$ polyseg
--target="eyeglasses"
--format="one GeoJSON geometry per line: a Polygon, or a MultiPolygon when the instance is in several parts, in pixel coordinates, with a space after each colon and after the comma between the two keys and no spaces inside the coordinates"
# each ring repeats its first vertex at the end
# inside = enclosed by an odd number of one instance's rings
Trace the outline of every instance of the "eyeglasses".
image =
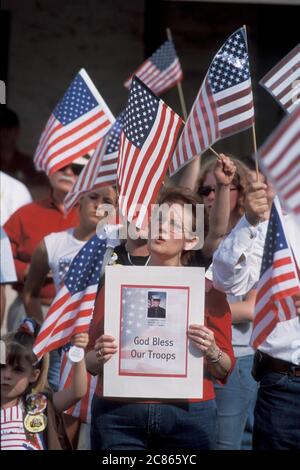
{"type": "MultiPolygon", "coordinates": [[[[211,192],[215,192],[217,190],[213,187],[209,186],[204,186],[203,188],[199,190],[199,194],[202,196],[209,196],[211,192]]],[[[230,187],[230,191],[233,191],[241,189],[238,187],[230,187]]]]}
{"type": "Polygon", "coordinates": [[[156,229],[160,231],[162,226],[165,224],[167,224],[166,230],[170,232],[171,233],[178,235],[178,234],[187,236],[193,233],[189,231],[180,220],[175,220],[172,218],[169,219],[168,216],[163,218],[161,213],[159,219],[154,221],[153,226],[151,227],[156,227],[152,230],[156,229]],[[155,223],[157,224],[159,225],[155,225],[155,223]]]}
{"type": "Polygon", "coordinates": [[[204,186],[203,188],[199,190],[199,194],[203,196],[210,196],[208,195],[212,192],[215,192],[215,188],[214,188],[210,186],[204,186]]]}
{"type": "Polygon", "coordinates": [[[72,163],[70,164],[65,166],[59,169],[58,171],[64,171],[68,168],[72,168],[71,169],[74,174],[74,175],[79,176],[84,166],[80,165],[73,163],[72,163]]]}

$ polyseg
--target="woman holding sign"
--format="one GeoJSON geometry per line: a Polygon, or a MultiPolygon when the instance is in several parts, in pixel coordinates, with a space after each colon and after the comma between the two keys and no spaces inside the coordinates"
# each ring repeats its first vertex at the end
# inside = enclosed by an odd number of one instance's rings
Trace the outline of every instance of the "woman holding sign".
{"type": "MultiPolygon", "coordinates": [[[[202,399],[192,400],[151,400],[151,403],[135,399],[114,400],[102,398],[102,364],[110,359],[118,350],[115,337],[103,334],[104,304],[104,289],[100,290],[96,301],[94,315],[90,330],[90,342],[86,359],[88,370],[99,377],[92,407],[92,428],[91,432],[92,450],[109,450],[192,449],[211,449],[215,448],[216,428],[216,410],[213,380],[225,382],[234,364],[234,359],[231,344],[231,313],[224,295],[211,288],[206,294],[205,305],[205,326],[194,324],[189,325],[187,333],[190,341],[202,352],[205,360],[202,399]]],[[[190,254],[198,243],[198,237],[194,235],[196,226],[196,207],[199,202],[198,197],[188,190],[176,188],[169,188],[160,196],[159,205],[166,204],[170,208],[169,220],[160,220],[158,228],[155,235],[149,238],[150,261],[148,265],[173,267],[186,265],[190,254]],[[186,228],[192,226],[192,231],[186,228]]]]}

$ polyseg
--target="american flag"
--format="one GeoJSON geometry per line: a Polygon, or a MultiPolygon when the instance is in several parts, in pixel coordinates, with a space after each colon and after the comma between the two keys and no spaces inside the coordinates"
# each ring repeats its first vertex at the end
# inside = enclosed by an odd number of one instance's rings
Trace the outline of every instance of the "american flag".
{"type": "Polygon", "coordinates": [[[272,331],[278,322],[285,321],[297,316],[296,310],[292,296],[300,293],[299,280],[296,269],[291,250],[287,242],[280,214],[281,210],[277,200],[272,206],[266,237],[261,269],[260,278],[257,287],[257,292],[251,344],[254,348],[258,348],[264,341],[272,331]]]}
{"type": "MultiPolygon", "coordinates": [[[[87,392],[85,396],[78,402],[73,406],[64,412],[80,419],[80,422],[89,423],[91,422],[91,405],[97,382],[97,376],[93,376],[87,372],[87,392]]],[[[59,391],[69,387],[72,383],[74,370],[73,365],[69,360],[67,356],[66,351],[63,350],[62,355],[60,372],[60,376],[59,391]]]]}
{"type": "Polygon", "coordinates": [[[152,295],[156,293],[145,286],[141,287],[132,287],[122,286],[121,295],[122,311],[119,346],[120,353],[119,362],[119,374],[134,374],[139,375],[146,371],[144,369],[146,366],[148,374],[156,374],[171,375],[175,373],[179,375],[185,375],[187,366],[185,358],[185,352],[187,348],[187,337],[178,318],[187,308],[187,290],[183,289],[175,296],[171,289],[164,288],[165,300],[169,295],[170,301],[168,307],[174,317],[166,329],[165,318],[147,318],[147,310],[149,307],[149,294],[152,295]],[[134,340],[137,336],[143,338],[148,336],[160,338],[162,340],[170,340],[171,337],[178,346],[178,358],[172,363],[168,363],[168,371],[163,365],[161,361],[149,356],[148,352],[149,348],[155,352],[166,353],[170,352],[169,347],[157,344],[136,346],[134,340]],[[145,357],[141,356],[136,357],[131,355],[132,349],[136,349],[140,352],[145,352],[145,357]]]}
{"type": "Polygon", "coordinates": [[[183,79],[182,69],[173,43],[167,39],[160,48],[155,51],[136,71],[136,72],[127,79],[124,83],[125,88],[130,88],[133,77],[135,75],[141,79],[155,94],[159,94],[175,85],[183,79]]]}
{"type": "Polygon", "coordinates": [[[291,113],[300,103],[300,44],[299,44],[291,51],[264,76],[259,83],[267,90],[282,107],[286,112],[291,113]]]}
{"type": "Polygon", "coordinates": [[[296,218],[300,221],[300,106],[299,106],[282,121],[274,132],[260,149],[257,155],[260,165],[265,173],[273,184],[283,203],[288,212],[294,213],[296,218]]]}
{"type": "Polygon", "coordinates": [[[124,114],[118,161],[118,168],[119,204],[122,215],[127,218],[130,222],[134,221],[135,225],[140,228],[146,220],[150,206],[154,203],[168,167],[182,122],[181,118],[161,100],[156,97],[136,76],[132,82],[127,105],[124,114]]]}
{"type": "Polygon", "coordinates": [[[62,288],[59,290],[50,307],[34,345],[34,352],[39,360],[47,352],[60,348],[69,342],[74,335],[88,330],[91,319],[103,262],[107,247],[107,238],[102,234],[94,236],[86,243],[73,260],[68,272],[65,277],[62,288]]]}
{"type": "Polygon", "coordinates": [[[69,212],[71,209],[85,193],[94,189],[105,186],[116,184],[117,176],[117,162],[121,130],[122,128],[121,117],[119,116],[109,133],[105,137],[101,139],[94,153],[87,164],[82,171],[79,176],[73,187],[67,195],[64,201],[65,212],[69,212]]]}
{"type": "Polygon", "coordinates": [[[220,139],[249,128],[254,123],[254,108],[250,74],[246,35],[246,31],[243,27],[232,34],[215,56],[197,96],[171,161],[170,170],[170,175],[175,174],[179,169],[220,139]]]}
{"type": "Polygon", "coordinates": [[[83,155],[96,148],[99,141],[106,133],[115,120],[113,115],[99,93],[85,70],[81,69],[74,79],[64,95],[55,108],[47,123],[45,128],[40,138],[39,143],[34,158],[36,168],[45,172],[50,175],[83,155]]]}

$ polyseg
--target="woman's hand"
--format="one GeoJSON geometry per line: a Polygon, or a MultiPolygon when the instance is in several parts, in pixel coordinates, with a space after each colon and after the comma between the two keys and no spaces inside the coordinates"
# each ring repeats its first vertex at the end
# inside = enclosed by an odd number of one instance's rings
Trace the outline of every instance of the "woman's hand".
{"type": "Polygon", "coordinates": [[[188,336],[197,349],[199,349],[208,359],[213,360],[217,360],[220,350],[215,341],[214,335],[213,331],[202,325],[193,324],[189,326],[188,331],[188,336]]]}
{"type": "Polygon", "coordinates": [[[233,161],[228,157],[221,153],[218,158],[214,169],[214,175],[216,179],[217,184],[221,185],[228,186],[231,184],[234,177],[236,171],[236,167],[233,161]]]}
{"type": "Polygon", "coordinates": [[[75,335],[74,335],[71,340],[72,344],[75,346],[80,347],[84,349],[87,347],[89,341],[89,337],[88,333],[80,333],[75,335]]]}
{"type": "Polygon", "coordinates": [[[96,340],[95,344],[94,349],[96,353],[97,361],[100,362],[107,362],[112,356],[112,355],[116,353],[118,349],[115,338],[113,336],[107,335],[102,335],[96,340]]]}

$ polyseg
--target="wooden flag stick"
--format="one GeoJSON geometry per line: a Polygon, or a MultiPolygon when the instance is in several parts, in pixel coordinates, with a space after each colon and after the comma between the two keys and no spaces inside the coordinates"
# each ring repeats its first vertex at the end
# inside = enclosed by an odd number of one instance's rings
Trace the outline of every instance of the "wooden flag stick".
{"type": "Polygon", "coordinates": [[[257,154],[257,147],[256,132],[255,125],[253,122],[252,126],[252,130],[253,144],[255,155],[255,160],[256,178],[257,183],[259,180],[259,170],[257,154]]]}
{"type": "Polygon", "coordinates": [[[185,103],[185,101],[182,88],[181,82],[177,82],[177,87],[179,95],[182,111],[184,119],[187,120],[187,111],[185,103]]]}
{"type": "MultiPolygon", "coordinates": [[[[255,154],[255,163],[256,173],[256,177],[257,183],[259,180],[259,169],[257,155],[257,141],[256,137],[255,120],[255,112],[254,115],[254,121],[252,125],[252,134],[253,146],[255,154]]],[[[246,25],[242,25],[245,29],[245,33],[246,33],[245,37],[247,48],[248,49],[247,32],[246,25]]],[[[249,52],[248,50],[249,63],[249,69],[250,67],[250,59],[249,52]]],[[[254,105],[254,99],[253,101],[253,107],[254,105]]]]}
{"type": "MultiPolygon", "coordinates": [[[[184,96],[182,88],[181,81],[177,82],[177,88],[181,105],[183,116],[184,120],[186,121],[188,116],[187,115],[187,111],[184,96]]],[[[172,34],[170,28],[166,28],[166,32],[168,40],[172,42],[173,42],[172,38],[172,34]]]]}
{"type": "Polygon", "coordinates": [[[210,146],[211,147],[208,147],[211,152],[218,158],[221,156],[210,146]]]}

